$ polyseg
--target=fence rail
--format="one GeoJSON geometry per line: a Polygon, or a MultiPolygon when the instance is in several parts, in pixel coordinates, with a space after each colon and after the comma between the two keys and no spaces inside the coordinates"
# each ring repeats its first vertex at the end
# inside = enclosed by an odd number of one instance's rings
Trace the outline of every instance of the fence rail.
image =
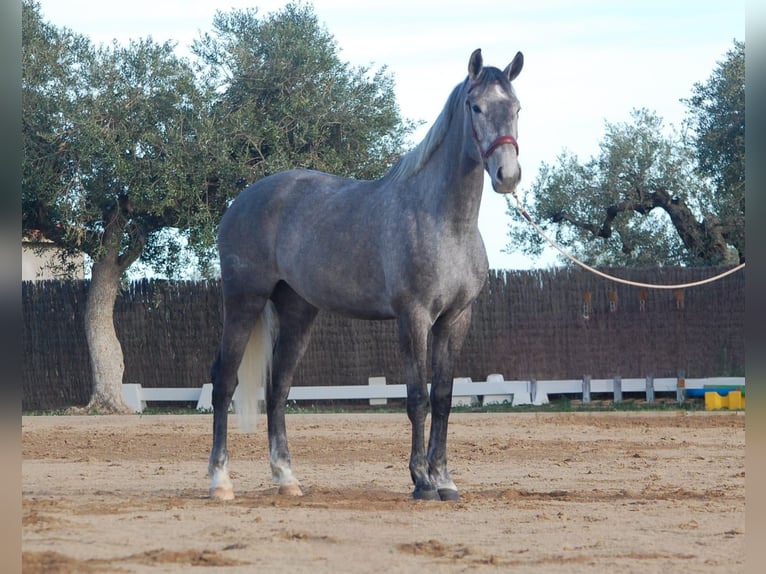
{"type": "MultiPolygon", "coordinates": [[[[501,375],[496,374],[487,376],[487,381],[475,382],[468,378],[455,378],[453,388],[453,406],[464,405],[484,405],[508,402],[514,406],[530,404],[540,405],[549,403],[548,395],[581,395],[584,403],[590,402],[590,393],[611,393],[615,402],[621,402],[623,392],[644,392],[648,402],[654,402],[655,392],[675,392],[678,401],[683,402],[687,391],[745,385],[745,377],[717,377],[692,379],[647,377],[643,379],[633,378],[592,379],[586,376],[581,379],[538,381],[505,381],[501,375]]],[[[288,401],[369,400],[371,404],[384,404],[379,401],[406,398],[406,384],[387,385],[383,377],[371,377],[366,385],[291,387],[288,401]]],[[[207,383],[201,387],[189,388],[144,388],[139,384],[123,384],[123,396],[127,404],[136,412],[142,412],[148,401],[197,402],[197,410],[212,410],[212,384],[207,383]]],[[[235,410],[238,395],[235,391],[234,400],[235,410]]]]}

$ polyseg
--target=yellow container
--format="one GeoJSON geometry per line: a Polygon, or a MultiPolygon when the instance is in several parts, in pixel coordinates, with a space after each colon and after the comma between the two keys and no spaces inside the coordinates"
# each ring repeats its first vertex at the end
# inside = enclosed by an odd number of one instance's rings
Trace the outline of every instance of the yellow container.
{"type": "Polygon", "coordinates": [[[705,410],[711,410],[725,409],[734,410],[744,410],[745,408],[746,399],[742,395],[741,391],[737,390],[738,391],[730,391],[727,396],[722,396],[715,392],[705,392],[705,410]]]}

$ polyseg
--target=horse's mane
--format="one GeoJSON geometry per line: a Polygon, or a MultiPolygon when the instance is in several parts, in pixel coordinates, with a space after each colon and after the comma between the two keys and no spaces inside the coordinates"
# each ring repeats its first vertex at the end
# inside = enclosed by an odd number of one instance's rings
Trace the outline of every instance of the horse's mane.
{"type": "Polygon", "coordinates": [[[419,172],[444,140],[456,111],[461,109],[463,99],[462,94],[467,81],[464,81],[457,85],[453,90],[440,114],[423,139],[415,148],[402,156],[390,169],[385,177],[395,179],[405,179],[419,172]]]}

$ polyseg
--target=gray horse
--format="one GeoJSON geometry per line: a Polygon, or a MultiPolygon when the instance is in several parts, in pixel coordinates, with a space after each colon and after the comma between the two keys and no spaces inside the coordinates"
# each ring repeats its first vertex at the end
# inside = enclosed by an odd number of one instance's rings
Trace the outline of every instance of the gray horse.
{"type": "Polygon", "coordinates": [[[367,320],[396,319],[407,389],[407,412],[413,430],[409,467],[416,499],[457,500],[460,496],[447,468],[446,439],[452,395],[454,359],[460,350],[470,324],[471,306],[485,284],[488,268],[486,253],[477,224],[485,169],[496,193],[513,193],[522,174],[518,163],[517,122],[520,105],[511,84],[524,66],[521,51],[504,70],[484,66],[480,49],[470,55],[467,78],[453,89],[442,112],[421,143],[397,162],[379,181],[359,181],[308,170],[292,170],[271,175],[248,187],[236,198],[221,220],[218,237],[224,312],[222,339],[212,370],[214,419],[209,471],[211,476],[210,497],[225,500],[235,496],[227,471],[227,413],[237,386],[237,410],[256,403],[265,392],[271,470],[280,494],[302,495],[301,487],[291,468],[285,421],[285,408],[296,367],[307,346],[313,323],[320,309],[367,320]],[[425,444],[425,423],[429,407],[427,348],[429,331],[432,337],[430,408],[432,417],[427,450],[425,444]]]}

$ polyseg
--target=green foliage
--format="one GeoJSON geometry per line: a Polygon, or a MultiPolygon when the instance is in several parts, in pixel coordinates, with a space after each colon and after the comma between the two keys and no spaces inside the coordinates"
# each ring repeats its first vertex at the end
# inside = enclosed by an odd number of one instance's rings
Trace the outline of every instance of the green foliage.
{"type": "MultiPolygon", "coordinates": [[[[707,194],[704,181],[694,176],[688,150],[676,134],[665,135],[661,118],[646,110],[633,110],[630,123],[606,124],[599,155],[584,163],[566,151],[558,157],[556,165],[543,164],[530,192],[534,200],[529,210],[533,218],[561,245],[588,264],[638,266],[689,264],[692,260],[670,222],[667,212],[653,209],[663,200],[687,203],[690,209],[698,209],[698,198],[707,194]]],[[[511,233],[512,245],[522,245],[534,254],[540,254],[543,246],[537,234],[527,226],[515,226],[511,233]]]]}
{"type": "Polygon", "coordinates": [[[116,44],[95,48],[87,39],[41,21],[37,4],[25,1],[23,55],[23,138],[25,151],[22,186],[23,232],[39,231],[67,252],[82,251],[96,260],[115,256],[122,271],[143,253],[145,246],[155,246],[159,238],[158,232],[167,227],[192,228],[223,207],[208,176],[215,171],[216,157],[211,157],[207,143],[213,138],[207,110],[208,95],[198,83],[189,63],[175,56],[173,43],[158,44],[150,40],[137,40],[124,47],[116,44]]]}
{"type": "Polygon", "coordinates": [[[59,30],[41,20],[38,4],[24,0],[22,15],[22,129],[24,152],[22,188],[22,230],[25,235],[37,230],[56,234],[59,245],[70,251],[75,249],[79,233],[72,229],[58,226],[59,221],[66,218],[67,189],[61,185],[62,174],[70,168],[63,153],[66,143],[60,135],[66,125],[74,94],[82,90],[82,77],[76,73],[80,63],[91,57],[90,47],[86,39],[65,30],[59,30]]]}
{"type": "Polygon", "coordinates": [[[731,243],[738,249],[741,259],[745,254],[745,58],[745,43],[736,41],[732,49],[728,51],[724,60],[719,62],[708,80],[704,83],[695,83],[692,97],[683,101],[687,104],[694,132],[693,144],[700,172],[712,180],[716,191],[710,201],[715,212],[730,229],[731,243]]]}
{"type": "Polygon", "coordinates": [[[360,178],[379,177],[398,156],[414,124],[402,120],[395,100],[393,79],[384,69],[353,68],[339,59],[335,39],[320,25],[311,7],[289,4],[282,10],[258,19],[256,10],[218,12],[211,33],[202,35],[193,47],[200,60],[195,64],[176,56],[172,42],[157,43],[148,38],[94,48],[89,39],[43,21],[36,1],[23,0],[23,125],[24,159],[22,189],[23,234],[40,232],[67,253],[84,252],[95,260],[115,257],[122,271],[140,256],[141,262],[173,278],[190,258],[187,244],[194,248],[203,275],[210,274],[216,226],[227,204],[246,185],[266,175],[299,166],[360,178]]]}
{"type": "MultiPolygon", "coordinates": [[[[696,119],[693,136],[665,129],[661,118],[648,110],[633,110],[630,123],[606,123],[599,154],[584,162],[564,150],[555,164],[543,164],[529,194],[528,210],[532,218],[563,247],[587,264],[607,266],[712,265],[732,263],[744,258],[744,132],[744,77],[739,77],[740,62],[736,57],[745,45],[737,44],[728,61],[720,66],[708,84],[695,86],[696,96],[688,102],[696,119]]],[[[533,255],[541,255],[544,243],[537,233],[524,222],[512,225],[508,250],[521,249],[533,255]]],[[[514,216],[515,211],[509,202],[509,213],[514,216]]]]}
{"type": "Polygon", "coordinates": [[[374,73],[366,67],[353,68],[339,59],[335,39],[320,25],[311,7],[290,3],[282,10],[260,18],[255,9],[216,14],[213,33],[203,35],[192,47],[202,64],[201,73],[208,78],[210,87],[220,95],[215,104],[215,113],[220,136],[225,139],[231,162],[228,176],[241,185],[282,170],[301,167],[362,179],[379,177],[397,158],[414,126],[402,120],[395,100],[393,79],[384,68],[374,73]]]}

